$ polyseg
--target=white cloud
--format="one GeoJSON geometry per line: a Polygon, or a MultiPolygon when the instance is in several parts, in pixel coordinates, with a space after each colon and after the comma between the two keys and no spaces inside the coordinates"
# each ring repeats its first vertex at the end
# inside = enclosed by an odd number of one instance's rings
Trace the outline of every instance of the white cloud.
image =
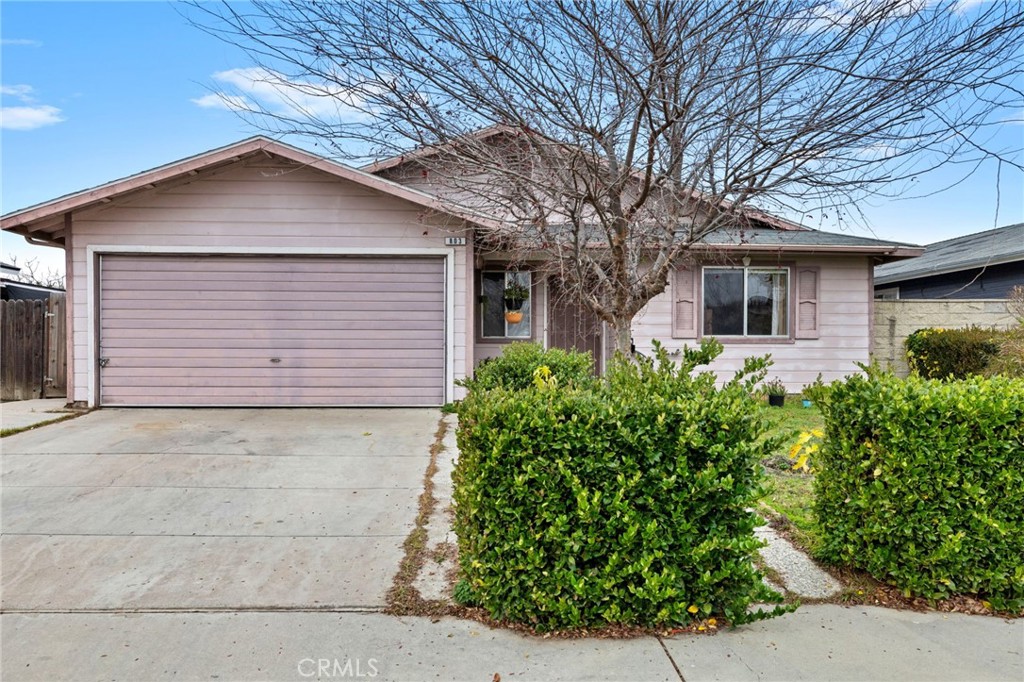
{"type": "Polygon", "coordinates": [[[955,12],[964,13],[976,7],[988,4],[989,0],[958,0],[954,9],[955,12]]]}
{"type": "Polygon", "coordinates": [[[24,84],[0,85],[0,95],[16,98],[23,106],[3,106],[0,110],[0,128],[12,130],[32,130],[37,128],[62,122],[64,119],[59,108],[50,105],[38,104],[34,94],[34,87],[24,84]]]}
{"type": "Polygon", "coordinates": [[[0,107],[0,128],[11,130],[31,130],[61,122],[65,120],[61,115],[61,110],[55,107],[47,105],[38,105],[35,106],[0,107]]]}
{"type": "Polygon", "coordinates": [[[259,67],[226,70],[214,73],[212,78],[237,94],[216,93],[230,104],[215,105],[207,96],[192,101],[198,105],[206,107],[236,105],[244,102],[247,108],[253,108],[250,102],[275,115],[333,120],[358,116],[362,113],[363,102],[352,91],[331,83],[308,80],[292,80],[274,71],[259,67]]]}
{"type": "Polygon", "coordinates": [[[883,143],[875,143],[867,146],[860,149],[858,155],[864,158],[878,160],[891,158],[897,156],[900,152],[899,148],[895,146],[883,143]]]}
{"type": "Polygon", "coordinates": [[[0,45],[7,46],[41,47],[43,45],[40,41],[28,39],[0,39],[0,45]]]}
{"type": "Polygon", "coordinates": [[[0,85],[0,94],[17,97],[21,101],[27,103],[32,103],[35,101],[31,94],[35,91],[31,86],[22,84],[16,85],[0,85]]]}
{"type": "Polygon", "coordinates": [[[222,109],[230,111],[242,111],[251,110],[253,107],[252,103],[246,98],[238,95],[230,95],[222,93],[212,93],[201,97],[192,99],[191,101],[202,108],[209,108],[222,109]]]}

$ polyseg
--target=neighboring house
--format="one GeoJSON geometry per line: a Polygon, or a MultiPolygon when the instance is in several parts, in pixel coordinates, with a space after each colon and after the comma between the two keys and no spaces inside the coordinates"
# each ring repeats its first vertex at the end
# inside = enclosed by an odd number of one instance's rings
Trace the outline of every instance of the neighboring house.
{"type": "MultiPolygon", "coordinates": [[[[601,359],[609,354],[608,336],[590,315],[558,293],[558,284],[527,263],[512,271],[501,254],[477,255],[473,245],[477,228],[500,229],[491,219],[427,193],[260,136],[3,216],[0,228],[65,248],[69,298],[69,402],[96,405],[438,405],[462,395],[453,382],[513,341],[535,339],[550,346],[584,346],[601,359]],[[513,278],[532,290],[519,323],[506,321],[500,291],[513,278]]],[[[873,265],[918,254],[920,250],[901,244],[800,229],[781,230],[766,224],[738,235],[716,234],[697,250],[707,256],[706,264],[677,271],[668,291],[654,299],[637,318],[633,334],[638,349],[645,352],[659,338],[673,351],[708,334],[721,338],[727,349],[717,368],[729,372],[748,355],[772,352],[776,373],[795,391],[821,372],[829,379],[856,371],[855,362],[869,359],[873,265]]]]}
{"type": "Polygon", "coordinates": [[[0,263],[0,300],[47,300],[54,294],[62,295],[65,293],[63,289],[25,283],[16,279],[20,273],[21,268],[7,263],[0,263]]]}
{"type": "Polygon", "coordinates": [[[922,256],[913,260],[883,264],[875,268],[875,297],[881,299],[1005,299],[1013,286],[1024,285],[1024,222],[934,243],[926,246],[922,256]]]}

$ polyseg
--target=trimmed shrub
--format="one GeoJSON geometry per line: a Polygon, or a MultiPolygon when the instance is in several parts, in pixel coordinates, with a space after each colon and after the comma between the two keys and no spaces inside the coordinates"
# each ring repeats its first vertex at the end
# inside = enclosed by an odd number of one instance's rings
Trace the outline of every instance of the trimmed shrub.
{"type": "Polygon", "coordinates": [[[938,600],[955,594],[975,594],[989,600],[997,609],[1018,611],[1024,604],[1024,380],[999,377],[944,382],[913,377],[903,380],[870,368],[866,375],[831,384],[829,398],[822,406],[826,422],[826,441],[816,460],[816,510],[824,538],[819,555],[828,561],[858,567],[910,594],[938,600]]]}
{"type": "Polygon", "coordinates": [[[778,440],[763,437],[770,426],[766,412],[751,394],[769,362],[764,358],[753,360],[733,379],[717,389],[714,373],[690,373],[722,352],[720,344],[706,341],[699,350],[686,350],[678,368],[658,346],[655,361],[630,362],[617,358],[603,380],[570,386],[545,380],[543,370],[523,390],[474,390],[459,404],[458,444],[461,452],[454,474],[455,523],[462,577],[460,601],[482,605],[495,618],[527,623],[541,630],[621,624],[656,626],[685,623],[719,613],[737,623],[775,615],[790,609],[748,614],[748,605],[780,599],[764,586],[753,562],[761,543],[753,534],[760,520],[751,509],[763,494],[760,460],[778,446],[778,440]]]}
{"type": "Polygon", "coordinates": [[[971,327],[962,329],[927,328],[915,331],[905,341],[908,363],[913,372],[927,379],[963,378],[983,372],[989,364],[1000,352],[1001,337],[1006,333],[995,330],[971,327]]]}
{"type": "Polygon", "coordinates": [[[594,370],[594,360],[589,353],[562,350],[557,348],[544,350],[540,344],[532,342],[516,342],[506,346],[501,356],[484,361],[476,369],[473,377],[458,381],[458,385],[466,387],[470,391],[483,391],[499,388],[522,390],[534,385],[534,372],[541,366],[546,366],[559,384],[565,386],[572,384],[581,386],[592,383],[595,379],[594,370]]]}

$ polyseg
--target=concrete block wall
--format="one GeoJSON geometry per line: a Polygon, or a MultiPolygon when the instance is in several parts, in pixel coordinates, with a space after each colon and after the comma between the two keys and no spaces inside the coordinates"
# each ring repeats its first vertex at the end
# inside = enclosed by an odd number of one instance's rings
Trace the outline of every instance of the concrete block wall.
{"type": "Polygon", "coordinates": [[[874,333],[872,355],[882,366],[891,368],[900,376],[907,376],[909,369],[906,360],[904,343],[907,337],[916,330],[929,327],[950,328],[961,328],[971,326],[998,328],[1011,328],[1015,320],[1010,316],[1004,299],[920,300],[906,299],[902,300],[875,300],[874,305],[874,333]]]}

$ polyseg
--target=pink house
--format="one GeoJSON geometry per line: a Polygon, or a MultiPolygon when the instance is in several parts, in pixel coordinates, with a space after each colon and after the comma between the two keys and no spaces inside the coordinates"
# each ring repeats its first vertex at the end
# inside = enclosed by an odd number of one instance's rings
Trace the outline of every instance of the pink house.
{"type": "MultiPolygon", "coordinates": [[[[66,251],[69,341],[68,401],[89,406],[275,406],[438,405],[461,396],[454,382],[513,341],[532,339],[550,346],[582,346],[604,359],[610,350],[602,325],[557,294],[557,282],[526,266],[509,272],[499,256],[474,254],[475,228],[497,226],[486,216],[442,200],[388,169],[356,170],[273,140],[257,137],[2,216],[0,227],[33,241],[62,248],[66,251]],[[506,321],[500,304],[503,288],[514,280],[533,291],[519,322],[506,321]]],[[[648,351],[654,338],[673,350],[712,334],[727,348],[716,368],[731,372],[746,355],[772,352],[775,373],[794,391],[821,372],[828,380],[856,371],[855,363],[869,360],[874,265],[920,254],[907,245],[802,229],[783,229],[767,222],[738,240],[724,232],[705,241],[713,261],[677,271],[667,291],[650,302],[637,318],[632,332],[639,351],[648,351]]]]}

